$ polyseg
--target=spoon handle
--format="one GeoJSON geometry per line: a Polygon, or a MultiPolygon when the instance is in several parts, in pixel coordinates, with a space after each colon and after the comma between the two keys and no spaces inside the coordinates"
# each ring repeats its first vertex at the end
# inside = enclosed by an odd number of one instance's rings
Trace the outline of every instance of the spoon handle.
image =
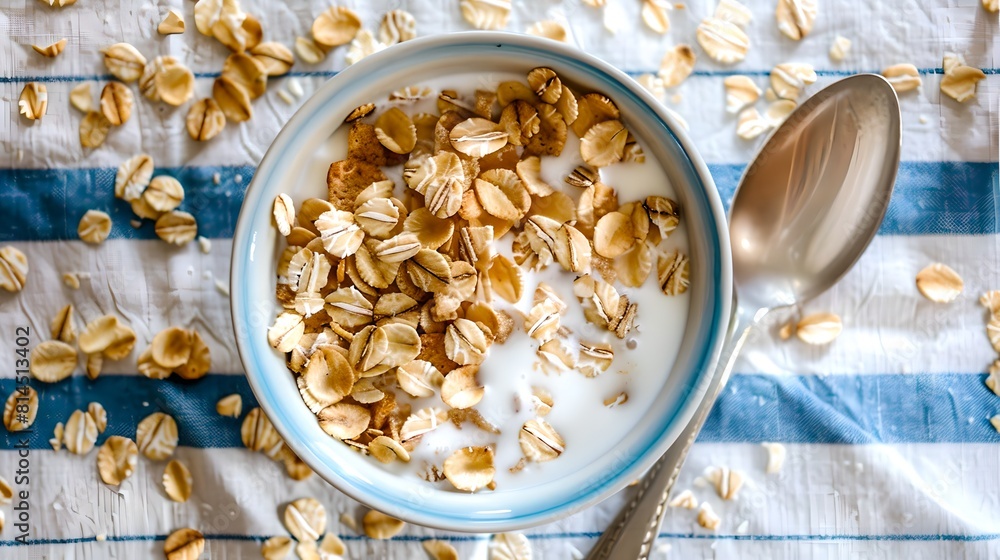
{"type": "Polygon", "coordinates": [[[675,441],[643,478],[635,495],[597,542],[585,560],[647,560],[665,515],[669,495],[691,446],[705,421],[728,377],[751,328],[764,314],[752,315],[735,306],[729,329],[729,337],[721,352],[720,358],[707,391],[694,416],[675,441]]]}

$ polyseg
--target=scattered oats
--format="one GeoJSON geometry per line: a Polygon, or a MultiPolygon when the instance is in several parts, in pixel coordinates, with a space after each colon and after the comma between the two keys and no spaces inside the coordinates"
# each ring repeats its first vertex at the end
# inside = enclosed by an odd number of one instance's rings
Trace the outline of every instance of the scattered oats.
{"type": "Polygon", "coordinates": [[[307,64],[317,64],[324,60],[326,56],[326,52],[317,45],[313,40],[301,36],[296,38],[294,46],[295,52],[301,60],[307,64]]]}
{"type": "Polygon", "coordinates": [[[784,445],[780,443],[775,443],[765,442],[761,444],[768,451],[768,458],[765,470],[766,474],[775,474],[781,471],[786,458],[787,451],[784,445]]]}
{"type": "Polygon", "coordinates": [[[186,212],[175,210],[164,214],[157,219],[155,225],[155,231],[158,237],[167,242],[175,245],[182,246],[195,239],[198,229],[194,216],[186,212]]]}
{"type": "Polygon", "coordinates": [[[120,436],[110,436],[101,447],[97,455],[98,470],[102,480],[109,485],[119,485],[133,473],[137,462],[138,452],[136,445],[131,439],[120,436]]]}
{"type": "Polygon", "coordinates": [[[101,112],[108,120],[112,126],[119,126],[125,123],[130,118],[134,103],[134,98],[130,89],[120,82],[109,82],[103,89],[100,98],[100,106],[101,112]]]}
{"type": "Polygon", "coordinates": [[[707,477],[710,482],[714,485],[719,497],[725,500],[730,500],[735,499],[744,482],[744,476],[740,471],[731,469],[727,467],[717,467],[709,470],[707,477]]]}
{"type": "Polygon", "coordinates": [[[73,320],[74,314],[74,308],[72,304],[68,304],[59,311],[51,323],[50,328],[51,337],[55,339],[68,344],[73,342],[76,338],[76,333],[73,320]]]}
{"type": "Polygon", "coordinates": [[[78,228],[78,235],[81,240],[90,244],[99,244],[106,240],[110,233],[112,225],[111,218],[107,213],[97,210],[88,210],[79,221],[78,228]]]}
{"type": "Polygon", "coordinates": [[[717,530],[721,522],[721,518],[716,514],[711,506],[707,501],[701,504],[698,512],[697,519],[698,524],[704,528],[713,531],[717,530]]]}
{"type": "Polygon", "coordinates": [[[216,405],[216,410],[219,415],[230,417],[237,418],[241,415],[242,409],[242,398],[240,394],[234,393],[221,398],[216,405]]]}
{"type": "Polygon", "coordinates": [[[173,454],[178,442],[178,431],[176,421],[170,416],[161,412],[156,412],[146,417],[138,424],[136,432],[136,441],[139,451],[149,459],[156,461],[165,460],[173,454]]]}
{"type": "Polygon", "coordinates": [[[257,45],[250,50],[252,57],[259,62],[267,75],[272,77],[285,75],[289,72],[294,64],[294,56],[289,48],[280,43],[274,42],[264,42],[257,45]]]}
{"type": "Polygon", "coordinates": [[[699,25],[696,31],[696,36],[699,43],[709,57],[718,62],[725,64],[731,64],[741,61],[745,58],[750,46],[750,39],[741,28],[733,23],[713,17],[709,17],[703,20],[699,25]]]}
{"type": "Polygon", "coordinates": [[[283,518],[285,527],[299,542],[315,542],[326,531],[327,515],[324,506],[314,498],[301,498],[292,502],[285,507],[283,518]]]}
{"type": "Polygon", "coordinates": [[[28,82],[23,88],[19,98],[18,105],[20,114],[30,120],[39,120],[45,115],[47,108],[47,89],[45,85],[37,82],[28,82]]]}
{"type": "Polygon", "coordinates": [[[64,428],[63,435],[63,439],[66,449],[71,453],[81,455],[85,455],[93,449],[98,435],[98,431],[95,423],[93,417],[81,410],[75,410],[71,415],[64,428]]]}
{"type": "Polygon", "coordinates": [[[770,72],[770,84],[778,98],[795,100],[800,96],[806,85],[815,83],[817,76],[812,66],[805,63],[785,63],[775,66],[770,72]]]}
{"type": "Polygon", "coordinates": [[[667,51],[661,60],[660,67],[658,75],[663,81],[664,86],[669,88],[676,87],[686,79],[693,71],[696,59],[696,55],[688,45],[681,44],[675,46],[667,51]]]}
{"type": "Polygon", "coordinates": [[[375,510],[369,510],[364,516],[362,521],[364,532],[369,538],[381,540],[392,538],[401,532],[405,526],[404,522],[377,511],[375,510]]]}
{"type": "Polygon", "coordinates": [[[288,93],[284,90],[279,89],[277,92],[278,97],[288,105],[294,105],[295,99],[288,93]]]}
{"type": "Polygon", "coordinates": [[[397,9],[388,12],[384,15],[380,23],[378,41],[387,46],[410,40],[416,37],[416,20],[413,15],[404,10],[397,9]]]}
{"type": "Polygon", "coordinates": [[[545,20],[534,23],[526,29],[526,34],[542,37],[561,42],[568,42],[569,38],[568,30],[566,26],[560,22],[552,20],[545,20]]]}
{"type": "Polygon", "coordinates": [[[165,175],[160,175],[152,179],[142,196],[148,206],[158,212],[168,212],[177,208],[185,198],[184,188],[176,178],[165,175]]]}
{"type": "Polygon", "coordinates": [[[31,350],[29,370],[33,377],[44,383],[56,383],[70,376],[76,367],[78,357],[76,349],[66,343],[59,341],[49,340],[40,343],[31,350]]]}
{"type": "Polygon", "coordinates": [[[982,4],[984,9],[988,12],[993,13],[997,13],[1000,8],[1000,0],[982,0],[982,4]]]}
{"type": "Polygon", "coordinates": [[[728,113],[733,114],[740,112],[743,108],[753,104],[760,98],[761,90],[750,77],[741,75],[725,77],[724,83],[726,94],[726,109],[728,113]]]}
{"type": "Polygon", "coordinates": [[[901,93],[919,88],[922,83],[917,68],[912,64],[904,63],[894,65],[886,68],[882,71],[882,75],[888,80],[897,93],[901,93]]]}
{"type": "Polygon", "coordinates": [[[764,118],[767,119],[772,127],[777,127],[781,125],[795,109],[797,106],[794,101],[785,99],[780,99],[771,103],[765,111],[764,118]]]}
{"type": "Polygon", "coordinates": [[[64,49],[67,43],[67,39],[63,38],[55,42],[44,47],[32,44],[31,46],[34,51],[43,56],[50,58],[57,57],[64,49]]]}
{"type": "Polygon", "coordinates": [[[355,517],[344,511],[339,518],[340,522],[346,527],[350,529],[356,533],[360,532],[355,517]]]}
{"type": "Polygon", "coordinates": [[[745,520],[740,523],[736,529],[737,534],[745,534],[748,532],[749,524],[749,520],[745,520]]]}
{"type": "Polygon", "coordinates": [[[985,79],[985,75],[981,69],[965,65],[960,56],[948,52],[945,57],[943,65],[945,73],[940,83],[940,91],[959,102],[965,102],[975,97],[978,82],[985,79]]]}
{"type": "Polygon", "coordinates": [[[251,95],[244,86],[227,76],[222,75],[213,82],[212,93],[213,98],[227,120],[235,122],[243,122],[252,118],[251,95]]]}
{"type": "Polygon", "coordinates": [[[946,265],[939,263],[932,263],[920,271],[916,277],[916,285],[921,294],[931,301],[938,303],[947,303],[956,299],[961,293],[964,287],[964,282],[957,272],[946,265]]]}
{"type": "Polygon", "coordinates": [[[626,12],[618,1],[614,0],[603,0],[605,4],[602,18],[604,27],[610,34],[615,35],[620,31],[628,27],[629,23],[626,12]]]}
{"type": "Polygon", "coordinates": [[[31,387],[27,386],[24,390],[16,389],[9,395],[5,402],[3,417],[4,425],[8,432],[16,432],[26,430],[32,426],[37,416],[39,405],[39,400],[37,392],[31,387]],[[17,411],[19,406],[27,408],[25,410],[17,411]]]}
{"type": "Polygon", "coordinates": [[[219,104],[213,98],[204,98],[192,104],[188,111],[185,122],[187,131],[192,139],[198,141],[208,141],[215,137],[224,129],[226,122],[226,116],[219,104]]]}
{"type": "Polygon", "coordinates": [[[293,77],[286,80],[286,86],[289,92],[297,98],[301,98],[304,94],[304,91],[300,82],[295,78],[293,77]]]}
{"type": "Polygon", "coordinates": [[[929,122],[929,119],[924,115],[920,115],[918,120],[921,124],[925,124],[929,122]]]}
{"type": "Polygon", "coordinates": [[[188,468],[181,462],[177,460],[171,460],[166,466],[162,478],[162,483],[164,490],[170,499],[176,502],[186,502],[190,497],[192,492],[193,480],[192,476],[188,468]]]}
{"type": "Polygon", "coordinates": [[[165,541],[164,546],[164,551],[167,560],[197,560],[201,555],[204,550],[205,544],[205,539],[202,533],[194,529],[188,528],[182,528],[170,534],[165,541]]]}
{"type": "Polygon", "coordinates": [[[173,56],[159,56],[147,65],[139,81],[139,87],[144,96],[153,101],[162,101],[173,106],[178,106],[186,102],[193,96],[195,79],[192,71],[173,56]]]}
{"type": "Polygon", "coordinates": [[[348,65],[352,65],[364,58],[370,55],[383,50],[389,46],[375,39],[374,35],[369,30],[361,29],[351,42],[350,46],[345,56],[345,61],[348,65]]]}
{"type": "Polygon", "coordinates": [[[79,127],[79,137],[82,148],[96,148],[103,144],[111,127],[111,123],[99,111],[89,111],[81,121],[79,127]]]}
{"type": "Polygon", "coordinates": [[[131,201],[139,199],[151,181],[154,165],[153,159],[148,154],[140,154],[123,162],[117,170],[115,184],[115,196],[126,201],[131,201]]]}
{"type": "Polygon", "coordinates": [[[182,34],[185,30],[185,23],[183,14],[175,9],[169,9],[167,14],[157,27],[157,31],[162,35],[182,34]]]}
{"type": "Polygon", "coordinates": [[[198,236],[197,241],[199,248],[203,254],[210,254],[212,246],[211,240],[202,236],[198,236]]]}
{"type": "Polygon", "coordinates": [[[834,314],[828,313],[816,313],[803,318],[796,324],[796,336],[802,341],[808,344],[815,345],[821,345],[830,343],[841,333],[843,326],[840,317],[834,314]]]}
{"type": "Polygon", "coordinates": [[[641,18],[647,27],[657,33],[662,34],[666,34],[670,28],[669,12],[673,9],[672,4],[665,0],[643,0],[643,4],[641,10],[641,18]]]}
{"type": "Polygon", "coordinates": [[[138,80],[142,75],[145,68],[146,58],[133,46],[127,43],[118,43],[101,50],[105,66],[111,74],[126,83],[138,80]]]}
{"type": "Polygon", "coordinates": [[[291,554],[294,544],[290,538],[285,536],[275,536],[264,541],[261,547],[261,554],[265,560],[285,560],[291,554]]]}
{"type": "Polygon", "coordinates": [[[213,184],[218,185],[221,183],[221,177],[220,173],[217,172],[213,174],[212,178],[213,184]]]}
{"type": "Polygon", "coordinates": [[[478,29],[491,30],[498,30],[506,27],[511,10],[511,0],[461,0],[460,7],[462,15],[466,22],[478,29]]]}
{"type": "Polygon", "coordinates": [[[694,509],[698,507],[698,502],[692,491],[688,489],[685,489],[674,497],[668,502],[668,506],[677,508],[678,507],[688,509],[694,509]]]}
{"type": "Polygon", "coordinates": [[[313,38],[317,44],[330,48],[346,44],[352,41],[361,29],[361,22],[359,16],[349,8],[341,6],[332,6],[315,18],[311,29],[313,38]]]}
{"type": "Polygon", "coordinates": [[[436,540],[427,540],[422,543],[424,549],[433,560],[460,560],[456,549],[450,544],[444,541],[436,540]]]}
{"type": "Polygon", "coordinates": [[[102,433],[106,430],[108,421],[106,409],[99,403],[95,402],[91,402],[88,406],[87,413],[93,418],[99,434],[102,433]]]}
{"type": "Polygon", "coordinates": [[[811,32],[818,13],[818,0],[778,0],[775,16],[779,31],[787,37],[796,41],[801,40],[811,32]]]}
{"type": "Polygon", "coordinates": [[[714,17],[734,24],[741,27],[745,27],[752,21],[752,14],[748,7],[735,0],[720,0],[714,11],[714,17]]]}
{"type": "Polygon", "coordinates": [[[837,34],[829,50],[829,58],[836,62],[841,62],[846,58],[852,45],[851,40],[837,34]]]}
{"type": "Polygon", "coordinates": [[[80,350],[86,354],[103,353],[104,357],[113,360],[119,360],[125,358],[131,351],[135,342],[135,333],[129,326],[119,323],[117,317],[110,315],[106,315],[97,318],[87,324],[79,336],[78,342],[80,350]]]}
{"type": "Polygon", "coordinates": [[[747,140],[751,140],[768,131],[771,127],[771,121],[760,114],[755,107],[750,107],[740,112],[737,127],[737,135],[741,138],[747,140]]]}
{"type": "Polygon", "coordinates": [[[6,505],[11,504],[13,496],[13,491],[8,481],[0,475],[0,504],[6,505]]]}
{"type": "Polygon", "coordinates": [[[996,351],[1000,352],[1000,316],[996,315],[992,315],[986,327],[987,335],[993,347],[996,351]]]}
{"type": "Polygon", "coordinates": [[[103,354],[95,354],[86,355],[86,360],[85,371],[89,379],[96,379],[100,375],[103,364],[104,358],[103,354]]]}
{"type": "Polygon", "coordinates": [[[71,89],[69,96],[71,105],[82,113],[86,114],[93,109],[93,102],[91,92],[91,87],[89,83],[81,83],[71,89]]]}
{"type": "Polygon", "coordinates": [[[0,249],[0,288],[10,292],[18,292],[23,289],[29,269],[27,258],[24,253],[12,246],[5,246],[0,249]]]}
{"type": "Polygon", "coordinates": [[[65,273],[62,275],[62,279],[65,285],[71,289],[75,290],[80,288],[79,276],[75,273],[69,272],[71,273],[65,273]]]}
{"type": "Polygon", "coordinates": [[[998,414],[989,419],[991,424],[998,433],[1000,433],[1000,414],[998,414]]]}
{"type": "Polygon", "coordinates": [[[340,538],[340,537],[333,533],[327,532],[319,545],[322,560],[334,560],[338,557],[346,554],[346,546],[340,538]],[[328,555],[333,555],[333,558],[332,558],[328,555]]]}
{"type": "Polygon", "coordinates": [[[216,289],[222,294],[227,297],[229,296],[229,287],[227,283],[222,280],[216,280],[215,285],[216,289]]]}
{"type": "Polygon", "coordinates": [[[523,533],[502,533],[493,535],[490,544],[490,560],[532,560],[533,554],[530,541],[523,533]]]}

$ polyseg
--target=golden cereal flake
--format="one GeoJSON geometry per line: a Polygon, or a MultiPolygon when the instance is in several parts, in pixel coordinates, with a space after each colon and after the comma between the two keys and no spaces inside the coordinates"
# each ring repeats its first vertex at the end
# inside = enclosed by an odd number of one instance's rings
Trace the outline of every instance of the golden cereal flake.
{"type": "Polygon", "coordinates": [[[775,16],[779,31],[787,37],[796,41],[803,39],[811,32],[818,14],[818,0],[778,0],[775,16]]]}
{"type": "Polygon", "coordinates": [[[363,518],[362,523],[365,534],[370,538],[380,540],[389,539],[401,532],[405,526],[404,522],[375,510],[369,510],[363,518]]]}
{"type": "Polygon", "coordinates": [[[188,528],[182,528],[170,534],[166,539],[163,546],[165,556],[167,560],[197,560],[201,555],[204,550],[205,544],[205,539],[202,533],[194,529],[188,528]]]}
{"type": "Polygon", "coordinates": [[[138,451],[136,444],[129,438],[118,436],[110,436],[101,447],[97,455],[98,471],[104,483],[111,485],[120,485],[134,472],[137,461],[138,451]]]}
{"type": "Polygon", "coordinates": [[[920,271],[916,277],[916,285],[921,294],[931,301],[938,303],[947,303],[956,299],[961,293],[964,287],[964,282],[957,272],[946,265],[939,263],[932,263],[920,271]]]}
{"type": "Polygon", "coordinates": [[[840,317],[831,313],[814,313],[803,318],[796,324],[796,336],[802,341],[808,344],[815,345],[821,345],[830,343],[839,336],[843,328],[840,317]]]}
{"type": "Polygon", "coordinates": [[[746,56],[750,46],[750,40],[746,33],[736,24],[714,17],[710,17],[703,20],[696,29],[696,37],[698,42],[709,57],[718,62],[725,64],[730,64],[742,61],[746,56]]]}
{"type": "Polygon", "coordinates": [[[458,490],[466,492],[475,492],[491,484],[496,471],[494,464],[494,453],[491,447],[465,447],[454,452],[443,462],[443,471],[446,479],[458,490]]]}
{"type": "Polygon", "coordinates": [[[136,442],[141,453],[148,458],[155,461],[166,459],[172,455],[178,444],[178,430],[176,422],[171,416],[161,412],[156,412],[143,419],[136,428],[136,442]]]}

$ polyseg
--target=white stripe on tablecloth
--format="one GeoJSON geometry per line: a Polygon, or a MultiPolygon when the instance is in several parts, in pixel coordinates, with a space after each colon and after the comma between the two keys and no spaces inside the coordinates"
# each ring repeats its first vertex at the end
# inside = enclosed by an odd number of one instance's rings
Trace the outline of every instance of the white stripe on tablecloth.
{"type": "MultiPolygon", "coordinates": [[[[17,129],[15,148],[0,156],[2,166],[15,168],[88,167],[117,167],[124,159],[143,151],[153,156],[157,166],[230,165],[256,165],[276,135],[302,102],[292,107],[278,97],[277,90],[286,88],[285,78],[273,80],[266,94],[253,103],[254,117],[250,124],[229,124],[217,138],[205,143],[196,143],[189,138],[184,125],[185,108],[175,109],[143,99],[133,84],[136,102],[132,118],[126,124],[111,131],[104,146],[95,150],[83,150],[75,133],[82,115],[68,105],[68,94],[76,82],[48,83],[49,108],[42,124],[17,129]]],[[[979,96],[963,105],[943,98],[938,90],[940,75],[924,75],[922,90],[901,94],[903,117],[903,161],[997,161],[996,120],[992,92],[1000,87],[1000,75],[990,75],[979,86],[979,96]],[[940,141],[941,129],[962,130],[947,142],[940,141]]],[[[746,141],[735,136],[736,116],[725,113],[723,77],[694,76],[668,95],[680,94],[680,103],[666,103],[687,121],[697,149],[708,163],[729,163],[750,161],[763,140],[746,141]]],[[[297,77],[307,96],[328,79],[324,77],[297,77]]],[[[16,100],[22,85],[14,83],[0,83],[0,94],[16,100]]],[[[212,79],[196,80],[197,98],[210,95],[212,79]]],[[[806,92],[814,92],[839,78],[824,75],[806,92]]],[[[753,79],[765,90],[768,83],[766,77],[758,76],[753,79]]],[[[3,129],[0,123],[0,137],[15,131],[3,129]]],[[[94,84],[94,96],[99,95],[101,84],[94,84]]]]}
{"type": "MultiPolygon", "coordinates": [[[[985,335],[986,312],[976,301],[983,291],[1000,288],[1000,251],[993,236],[878,236],[853,270],[826,294],[804,306],[803,313],[829,311],[841,315],[845,326],[842,335],[830,346],[813,348],[795,340],[780,342],[776,331],[788,314],[776,313],[747,345],[736,367],[737,372],[780,374],[974,373],[983,371],[996,356],[985,335]],[[952,304],[933,304],[915,290],[914,277],[923,266],[938,261],[953,265],[965,280],[965,292],[952,304]]],[[[116,239],[95,248],[78,241],[13,243],[28,255],[31,268],[28,285],[18,297],[0,299],[0,315],[31,326],[40,342],[56,312],[68,302],[77,306],[78,326],[104,313],[116,313],[136,329],[140,351],[160,329],[173,325],[194,326],[204,335],[212,351],[213,373],[242,372],[233,340],[228,298],[216,289],[216,280],[227,283],[231,240],[213,240],[211,254],[202,254],[194,243],[179,249],[158,240],[134,240],[116,239]],[[62,285],[61,274],[75,271],[91,271],[77,292],[62,285]]],[[[130,359],[105,364],[105,373],[135,373],[136,351],[130,359]]],[[[10,337],[0,340],[0,352],[13,349],[10,337]]],[[[0,377],[12,377],[12,371],[1,370],[0,377]]]]}
{"type": "MultiPolygon", "coordinates": [[[[775,475],[765,475],[766,451],[755,444],[696,444],[676,488],[693,490],[699,500],[709,502],[724,520],[714,539],[701,540],[712,534],[697,526],[694,511],[670,508],[661,531],[660,542],[701,555],[720,545],[744,558],[769,558],[780,550],[804,558],[820,558],[821,551],[882,551],[890,556],[916,545],[910,541],[935,534],[958,540],[988,539],[988,543],[962,545],[973,550],[1000,543],[996,502],[1000,483],[990,468],[995,460],[995,446],[965,444],[840,446],[836,445],[789,445],[785,470],[775,475]],[[706,467],[721,465],[743,470],[749,480],[735,501],[721,501],[713,490],[693,483],[706,467]],[[780,534],[772,543],[733,542],[743,521],[748,521],[747,535],[780,534]],[[861,535],[857,541],[836,543],[835,535],[861,535]],[[873,510],[903,512],[891,518],[868,514],[873,510]]],[[[366,511],[316,476],[299,483],[286,478],[280,465],[244,449],[179,449],[175,455],[192,469],[195,490],[191,501],[178,505],[164,495],[160,482],[164,463],[139,458],[137,472],[116,491],[99,481],[94,452],[85,457],[47,451],[32,451],[31,466],[34,483],[29,486],[34,514],[33,539],[74,539],[102,534],[119,539],[164,535],[181,526],[190,526],[211,534],[259,536],[286,534],[280,518],[283,505],[298,497],[313,496],[328,508],[328,529],[348,538],[349,558],[416,558],[419,545],[405,540],[382,543],[361,539],[338,520],[344,511],[359,518],[366,511]]],[[[540,558],[566,558],[570,545],[584,552],[595,541],[595,528],[607,525],[627,498],[623,492],[593,510],[527,532],[540,558]]],[[[437,538],[452,539],[464,558],[485,558],[485,543],[467,535],[444,533],[437,538]]],[[[154,550],[162,543],[76,544],[77,550],[154,550]]],[[[257,546],[218,540],[210,545],[213,551],[244,554],[257,546]]],[[[13,473],[17,458],[15,452],[0,452],[0,472],[13,473]]],[[[408,524],[401,539],[421,539],[432,534],[429,530],[408,524]]],[[[937,543],[942,552],[962,549],[956,544],[937,543]]],[[[2,541],[11,539],[14,534],[9,519],[2,541]]],[[[50,544],[48,550],[68,551],[69,545],[50,544]]]]}

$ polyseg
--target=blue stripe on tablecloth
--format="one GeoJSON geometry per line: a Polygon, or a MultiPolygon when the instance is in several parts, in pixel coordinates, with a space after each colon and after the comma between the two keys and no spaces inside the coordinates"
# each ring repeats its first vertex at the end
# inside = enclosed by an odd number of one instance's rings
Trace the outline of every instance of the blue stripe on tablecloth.
{"type": "MultiPolygon", "coordinates": [[[[155,238],[151,221],[136,231],[128,224],[134,217],[129,205],[113,196],[115,168],[84,168],[79,169],[0,169],[0,201],[5,219],[0,220],[0,241],[11,241],[75,239],[78,220],[88,209],[101,209],[111,214],[114,224],[110,238],[155,238]]],[[[880,232],[884,235],[962,234],[967,235],[993,234],[999,231],[995,192],[997,188],[998,163],[982,162],[903,162],[900,167],[895,193],[880,232]]],[[[187,198],[180,208],[195,214],[201,235],[212,238],[230,238],[233,234],[244,191],[255,169],[250,166],[212,166],[204,167],[158,168],[156,174],[175,175],[185,186],[187,198]],[[212,180],[215,173],[221,178],[218,185],[212,180]]],[[[745,164],[715,164],[709,166],[724,201],[728,205],[744,168],[745,164]]]]}
{"type": "MultiPolygon", "coordinates": [[[[763,535],[702,533],[676,533],[665,532],[657,534],[658,538],[697,540],[714,540],[772,542],[822,542],[855,541],[923,542],[979,542],[1000,540],[1000,533],[966,534],[770,534],[763,535]]],[[[396,542],[423,542],[431,540],[439,540],[453,542],[483,542],[491,540],[491,535],[474,535],[441,533],[434,535],[398,535],[385,540],[396,542]]],[[[596,539],[602,535],[601,531],[577,532],[527,533],[526,537],[531,540],[596,539]]],[[[263,542],[272,535],[204,534],[205,539],[212,541],[240,541],[263,542]]],[[[123,542],[166,541],[167,534],[139,535],[107,536],[103,542],[123,542]]],[[[97,542],[96,537],[76,537],[74,538],[36,539],[30,541],[29,545],[58,545],[97,542]]],[[[366,535],[340,534],[340,538],[345,541],[365,541],[370,539],[366,535]]],[[[0,540],[0,547],[21,546],[14,540],[0,540]]]]}
{"type": "MultiPolygon", "coordinates": [[[[108,81],[117,80],[114,76],[107,74],[91,74],[87,75],[44,75],[0,76],[0,83],[50,82],[63,82],[108,81]]],[[[726,77],[736,75],[759,76],[770,76],[771,69],[740,69],[738,70],[694,70],[691,75],[697,77],[726,77]]],[[[876,69],[816,69],[817,76],[844,77],[862,73],[881,73],[876,69]]],[[[271,78],[276,79],[291,77],[318,77],[329,78],[339,74],[334,70],[319,70],[315,71],[294,71],[284,75],[271,78]]],[[[924,75],[940,75],[944,73],[943,69],[938,67],[917,68],[918,73],[924,75]]],[[[213,79],[220,76],[220,72],[194,72],[196,78],[213,79]]],[[[656,74],[658,70],[624,70],[626,74],[635,77],[647,73],[656,74]]],[[[980,68],[986,75],[995,75],[1000,74],[1000,68],[980,68]]]]}
{"type": "MultiPolygon", "coordinates": [[[[990,425],[987,419],[998,411],[997,398],[984,386],[985,374],[916,374],[793,376],[742,374],[733,376],[708,419],[698,442],[753,442],[772,441],[794,443],[839,444],[964,442],[1000,444],[1000,435],[990,425]]],[[[136,426],[143,417],[157,411],[169,412],[178,421],[181,445],[202,448],[240,448],[240,420],[218,416],[214,405],[223,395],[241,393],[246,412],[257,404],[244,376],[214,374],[197,381],[154,380],[132,375],[106,375],[92,381],[79,375],[57,384],[33,383],[40,396],[40,414],[29,437],[31,448],[46,449],[55,424],[68,418],[74,409],[85,409],[89,401],[101,402],[108,411],[109,427],[98,443],[110,435],[134,436],[136,426]]],[[[0,394],[6,395],[14,390],[13,378],[0,380],[0,394]]],[[[3,449],[10,449],[21,436],[4,432],[3,449]]]]}

